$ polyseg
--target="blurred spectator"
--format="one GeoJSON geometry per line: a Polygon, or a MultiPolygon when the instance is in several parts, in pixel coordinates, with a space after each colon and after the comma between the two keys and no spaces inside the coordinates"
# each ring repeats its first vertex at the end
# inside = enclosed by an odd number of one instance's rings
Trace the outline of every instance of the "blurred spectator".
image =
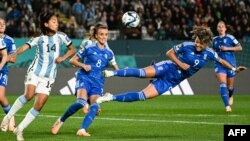
{"type": "Polygon", "coordinates": [[[38,25],[38,17],[41,12],[52,10],[59,13],[60,21],[60,30],[68,32],[67,34],[72,38],[82,38],[80,34],[84,34],[84,29],[88,28],[95,23],[100,22],[108,24],[110,30],[119,31],[120,39],[148,39],[152,40],[191,39],[189,31],[191,30],[194,25],[202,25],[209,26],[216,33],[216,23],[220,20],[222,20],[234,27],[236,31],[234,35],[239,40],[249,41],[250,31],[250,25],[249,21],[250,15],[250,0],[207,0],[203,1],[199,0],[148,0],[0,0],[0,16],[6,16],[7,25],[7,29],[14,32],[11,36],[15,37],[22,36],[20,37],[27,36],[26,29],[18,30],[17,27],[21,26],[28,27],[28,36],[32,36],[38,32],[36,28],[38,25]],[[141,19],[140,25],[134,29],[125,29],[121,22],[121,15],[127,11],[136,11],[139,15],[141,19]],[[15,25],[14,29],[10,29],[15,25]]]}
{"type": "Polygon", "coordinates": [[[73,4],[72,8],[72,12],[75,17],[78,24],[82,24],[83,20],[83,16],[82,16],[84,12],[85,8],[84,4],[81,3],[81,0],[75,0],[77,1],[73,4]]]}

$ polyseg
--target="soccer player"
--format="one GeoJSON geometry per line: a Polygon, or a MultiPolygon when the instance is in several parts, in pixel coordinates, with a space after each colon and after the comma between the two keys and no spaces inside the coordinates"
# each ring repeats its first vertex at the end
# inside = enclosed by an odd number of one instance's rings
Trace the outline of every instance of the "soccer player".
{"type": "Polygon", "coordinates": [[[39,15],[40,21],[40,28],[42,33],[39,37],[32,38],[25,44],[19,48],[18,48],[16,53],[12,57],[14,58],[28,49],[32,47],[37,47],[37,51],[34,59],[28,69],[25,81],[25,89],[24,94],[17,98],[10,110],[7,114],[3,119],[1,125],[1,130],[6,131],[10,120],[13,115],[17,112],[29,101],[35,96],[34,106],[29,110],[25,117],[17,127],[13,131],[16,135],[18,141],[24,141],[23,135],[23,131],[39,114],[46,102],[50,93],[52,85],[54,83],[57,71],[57,65],[65,60],[69,57],[73,55],[75,51],[75,49],[71,41],[65,33],[58,32],[58,20],[56,15],[52,12],[45,12],[39,15]],[[60,51],[64,43],[67,46],[68,50],[63,56],[60,56],[60,51]]]}
{"type": "Polygon", "coordinates": [[[100,103],[108,101],[130,102],[135,101],[145,101],[143,100],[154,98],[160,95],[169,90],[177,85],[186,78],[190,77],[198,71],[210,60],[214,60],[233,71],[236,72],[246,69],[246,68],[242,66],[235,68],[228,63],[224,60],[218,57],[217,53],[212,50],[213,49],[208,48],[212,41],[213,34],[209,28],[201,26],[197,26],[192,30],[194,42],[184,42],[180,44],[176,45],[166,53],[170,60],[161,61],[151,66],[141,69],[131,69],[133,68],[126,69],[122,69],[115,71],[104,71],[104,75],[107,77],[116,76],[125,77],[129,77],[156,78],[145,88],[141,91],[137,92],[130,92],[122,93],[114,95],[107,93],[102,97],[98,98],[96,102],[100,104],[100,103]]]}
{"type": "Polygon", "coordinates": [[[80,48],[83,48],[87,46],[88,45],[90,45],[96,42],[96,40],[93,36],[93,34],[95,26],[91,26],[89,30],[89,37],[88,38],[84,38],[81,43],[80,48]]]}
{"type": "MultiPolygon", "coordinates": [[[[217,25],[218,36],[214,37],[213,42],[213,47],[216,52],[217,52],[219,57],[225,60],[230,63],[233,67],[237,67],[236,63],[235,54],[234,52],[238,51],[242,51],[242,47],[235,37],[229,34],[226,32],[230,29],[229,25],[227,29],[227,27],[225,23],[226,22],[220,21],[217,25]]],[[[224,103],[226,110],[226,112],[230,112],[232,111],[231,107],[233,103],[234,83],[234,78],[236,74],[235,72],[230,69],[226,68],[219,63],[215,61],[215,70],[218,82],[219,82],[220,90],[221,97],[224,103]]]]}
{"type": "MultiPolygon", "coordinates": [[[[7,114],[9,111],[11,107],[8,101],[8,100],[5,95],[5,90],[7,85],[8,77],[8,71],[7,64],[8,62],[13,63],[15,63],[16,60],[9,57],[9,55],[15,53],[16,49],[16,46],[13,39],[9,36],[4,33],[6,29],[6,23],[5,19],[1,18],[0,19],[0,37],[3,42],[3,43],[6,47],[8,56],[7,61],[7,62],[0,70],[0,103],[2,107],[4,112],[7,114]]],[[[14,129],[15,122],[14,118],[15,117],[11,118],[8,128],[9,131],[13,131],[14,129]]],[[[0,61],[2,58],[3,57],[0,57],[0,61]]]]}
{"type": "Polygon", "coordinates": [[[62,116],[57,119],[53,126],[51,130],[52,134],[58,134],[59,130],[65,121],[72,115],[82,108],[87,104],[87,100],[88,98],[91,104],[88,112],[85,117],[80,128],[76,134],[79,136],[91,136],[87,131],[86,133],[87,128],[91,125],[98,111],[100,106],[96,103],[96,99],[101,96],[102,96],[103,92],[104,80],[102,73],[107,67],[109,62],[115,70],[119,69],[115,60],[114,54],[111,49],[107,46],[108,32],[108,27],[101,24],[97,24],[94,29],[93,36],[97,42],[93,44],[80,49],[76,55],[71,58],[70,63],[75,66],[80,68],[76,73],[76,85],[75,87],[77,100],[71,105],[68,108],[62,116]]]}

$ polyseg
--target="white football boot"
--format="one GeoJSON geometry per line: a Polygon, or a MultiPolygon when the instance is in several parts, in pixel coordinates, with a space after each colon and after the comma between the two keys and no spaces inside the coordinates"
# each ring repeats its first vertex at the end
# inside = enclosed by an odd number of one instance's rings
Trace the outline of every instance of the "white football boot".
{"type": "Polygon", "coordinates": [[[96,103],[100,104],[104,102],[112,101],[113,99],[113,95],[111,93],[107,93],[105,94],[104,95],[104,96],[97,98],[96,103]]]}
{"type": "Polygon", "coordinates": [[[107,78],[107,77],[111,77],[114,76],[114,72],[113,71],[105,70],[103,72],[103,76],[107,78]]]}
{"type": "Polygon", "coordinates": [[[10,119],[6,116],[5,115],[1,123],[1,129],[4,133],[5,132],[8,130],[9,122],[10,124],[10,119]]]}
{"type": "Polygon", "coordinates": [[[91,136],[88,132],[87,133],[85,129],[79,129],[76,134],[78,136],[88,137],[91,136]]]}
{"type": "Polygon", "coordinates": [[[226,106],[226,112],[228,113],[232,112],[232,110],[230,106],[226,106]]]}
{"type": "Polygon", "coordinates": [[[53,134],[57,134],[58,133],[60,129],[63,124],[64,123],[60,120],[60,116],[53,125],[51,129],[51,133],[53,134]]]}
{"type": "Polygon", "coordinates": [[[14,129],[13,132],[16,136],[17,140],[18,141],[24,141],[23,134],[23,132],[19,130],[19,128],[18,127],[14,129]]]}

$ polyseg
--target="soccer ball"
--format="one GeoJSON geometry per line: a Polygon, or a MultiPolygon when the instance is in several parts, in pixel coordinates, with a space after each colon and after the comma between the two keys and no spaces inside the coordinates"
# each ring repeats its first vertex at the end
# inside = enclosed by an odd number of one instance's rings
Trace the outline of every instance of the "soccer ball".
{"type": "Polygon", "coordinates": [[[137,27],[140,22],[140,18],[138,14],[136,12],[132,11],[127,11],[129,12],[124,13],[122,17],[122,22],[125,26],[130,28],[133,27],[137,27]]]}

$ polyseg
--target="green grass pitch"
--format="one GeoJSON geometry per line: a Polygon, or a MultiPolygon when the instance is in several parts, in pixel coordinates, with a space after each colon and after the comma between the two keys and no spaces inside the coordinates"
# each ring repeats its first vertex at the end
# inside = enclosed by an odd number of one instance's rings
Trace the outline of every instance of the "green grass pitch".
{"type": "MultiPolygon", "coordinates": [[[[47,103],[36,120],[24,130],[24,135],[25,141],[88,141],[105,140],[109,141],[118,140],[134,141],[139,140],[147,141],[151,140],[188,141],[223,141],[223,124],[250,124],[250,96],[238,95],[234,95],[235,102],[232,108],[233,112],[229,114],[226,113],[220,97],[219,95],[179,96],[161,96],[154,99],[141,102],[126,103],[112,102],[102,104],[102,112],[100,116],[97,116],[94,122],[87,131],[93,136],[89,137],[79,137],[75,135],[80,126],[85,115],[80,111],[66,121],[62,127],[58,135],[53,135],[49,133],[52,125],[55,121],[76,98],[73,96],[67,96],[51,95],[47,103]]],[[[16,114],[16,123],[19,123],[33,104],[33,99],[22,109],[16,114]]],[[[10,132],[0,132],[0,141],[13,141],[16,139],[14,134],[10,132]]],[[[11,104],[17,96],[13,96],[7,95],[11,104]]],[[[2,109],[0,115],[1,121],[4,116],[2,109]]]]}

